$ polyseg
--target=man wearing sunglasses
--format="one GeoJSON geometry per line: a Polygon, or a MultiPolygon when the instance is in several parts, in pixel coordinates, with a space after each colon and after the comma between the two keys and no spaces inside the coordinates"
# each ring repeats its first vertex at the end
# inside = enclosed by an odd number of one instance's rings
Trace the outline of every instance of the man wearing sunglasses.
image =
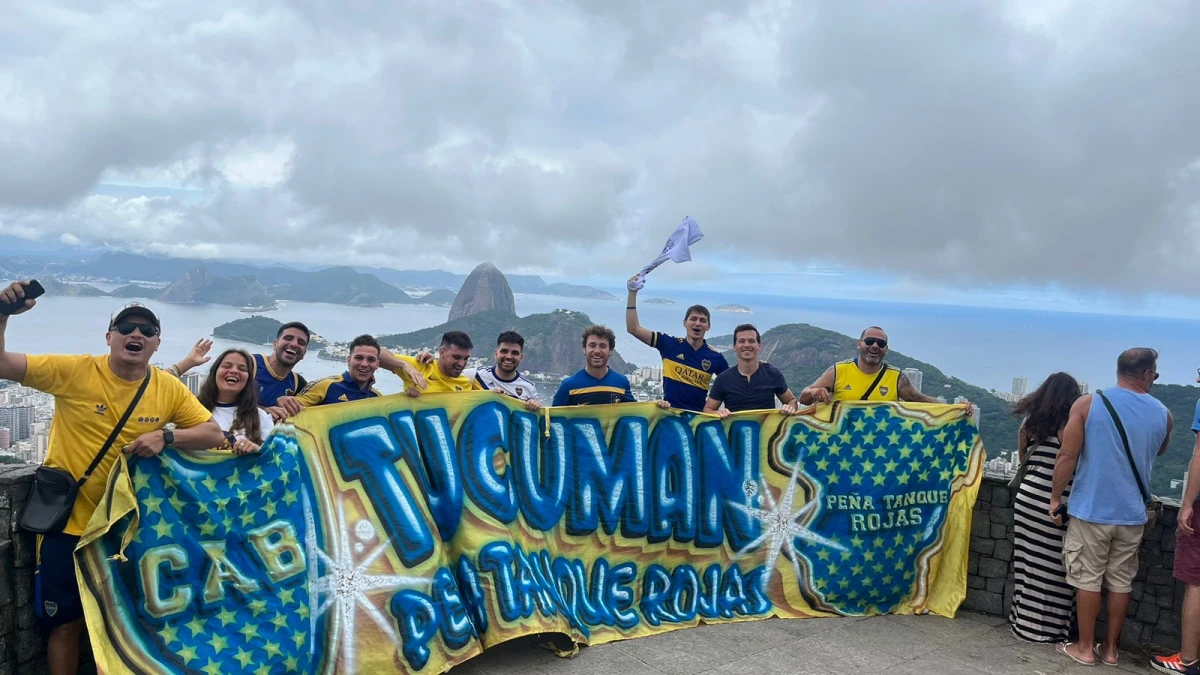
{"type": "Polygon", "coordinates": [[[802,404],[810,405],[816,402],[845,401],[903,401],[929,403],[937,403],[936,399],[923,394],[915,388],[904,374],[884,363],[888,350],[887,334],[880,328],[873,326],[863,331],[857,344],[859,354],[857,358],[836,364],[828,369],[811,385],[802,391],[799,399],[802,404]]]}
{"type": "MultiPolygon", "coordinates": [[[[79,479],[97,456],[149,373],[145,392],[110,449],[80,489],[64,531],[37,537],[36,597],[35,610],[40,621],[49,629],[48,658],[50,673],[74,673],[77,669],[84,621],[72,554],[102,495],[119,452],[146,457],[157,455],[167,444],[186,449],[206,449],[220,446],[224,439],[218,424],[176,376],[148,365],[160,342],[160,322],[152,310],[134,303],[112,315],[105,338],[109,347],[107,355],[29,355],[7,350],[4,337],[10,317],[0,313],[0,377],[54,395],[55,407],[45,465],[63,470],[79,479]],[[163,429],[169,423],[175,423],[175,430],[163,429]]],[[[18,304],[13,316],[31,310],[37,302],[24,296],[27,283],[16,282],[0,289],[0,302],[18,304]]]]}

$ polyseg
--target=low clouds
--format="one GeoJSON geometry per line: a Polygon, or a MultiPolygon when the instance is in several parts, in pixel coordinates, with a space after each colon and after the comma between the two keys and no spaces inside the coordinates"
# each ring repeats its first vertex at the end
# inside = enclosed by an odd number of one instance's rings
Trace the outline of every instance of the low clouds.
{"type": "Polygon", "coordinates": [[[486,257],[548,272],[628,274],[684,213],[705,226],[706,244],[745,266],[833,262],[911,277],[964,283],[1053,282],[1067,287],[1179,292],[1200,286],[1194,262],[1200,233],[1200,137],[1193,119],[1200,102],[1200,6],[1187,1],[957,3],[756,2],[565,2],[536,7],[522,3],[433,2],[158,5],[28,4],[11,9],[0,35],[0,228],[7,232],[202,257],[255,255],[284,260],[465,268],[486,257]],[[123,183],[173,188],[136,195],[96,187],[123,183]]]}

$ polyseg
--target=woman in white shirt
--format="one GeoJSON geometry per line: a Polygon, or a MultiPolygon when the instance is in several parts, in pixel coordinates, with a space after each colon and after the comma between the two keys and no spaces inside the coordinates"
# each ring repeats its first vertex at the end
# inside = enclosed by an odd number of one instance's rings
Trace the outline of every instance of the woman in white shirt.
{"type": "Polygon", "coordinates": [[[255,362],[247,351],[240,349],[232,348],[223,352],[215,361],[206,380],[201,386],[197,398],[204,407],[210,410],[226,436],[225,444],[220,449],[232,450],[235,454],[242,455],[257,451],[265,438],[273,428],[273,418],[258,406],[257,391],[255,384],[255,362]]]}

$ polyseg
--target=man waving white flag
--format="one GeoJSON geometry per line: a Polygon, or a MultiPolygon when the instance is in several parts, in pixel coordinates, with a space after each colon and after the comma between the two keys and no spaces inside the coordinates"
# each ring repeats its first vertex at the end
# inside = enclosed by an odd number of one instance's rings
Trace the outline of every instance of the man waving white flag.
{"type": "Polygon", "coordinates": [[[690,246],[700,241],[703,237],[699,224],[688,215],[673,231],[660,254],[628,282],[627,286],[630,291],[639,291],[644,287],[647,274],[669,259],[678,263],[691,261],[690,246]]]}

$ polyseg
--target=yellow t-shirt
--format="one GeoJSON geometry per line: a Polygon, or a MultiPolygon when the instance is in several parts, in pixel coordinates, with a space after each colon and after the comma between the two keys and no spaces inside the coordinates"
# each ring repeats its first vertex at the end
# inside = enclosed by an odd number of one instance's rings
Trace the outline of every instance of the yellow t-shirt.
{"type": "MultiPolygon", "coordinates": [[[[120,379],[111,370],[107,356],[73,355],[29,355],[23,385],[55,395],[55,412],[51,425],[45,465],[69,471],[76,479],[82,476],[113,430],[141,385],[141,380],[131,382],[120,379]]],[[[70,518],[64,532],[75,535],[82,534],[105,490],[108,476],[122,448],[143,434],[162,428],[171,421],[181,428],[189,428],[207,422],[212,416],[179,379],[152,367],[151,379],[141,400],[112,446],[88,480],[80,489],[70,518]]]]}
{"type": "MultiPolygon", "coordinates": [[[[397,354],[397,358],[408,363],[416,368],[425,378],[428,384],[427,388],[424,393],[436,393],[470,391],[483,389],[474,378],[461,375],[457,377],[450,377],[444,374],[439,370],[436,360],[426,365],[420,364],[414,357],[397,354]]],[[[413,384],[409,379],[399,372],[391,371],[401,377],[407,386],[413,384]]]]}
{"type": "MultiPolygon", "coordinates": [[[[871,374],[864,373],[852,359],[835,365],[833,396],[834,401],[860,401],[863,395],[879,375],[878,371],[871,374]]],[[[885,365],[886,370],[878,386],[870,393],[869,401],[899,401],[898,382],[900,371],[885,365]]]]}

